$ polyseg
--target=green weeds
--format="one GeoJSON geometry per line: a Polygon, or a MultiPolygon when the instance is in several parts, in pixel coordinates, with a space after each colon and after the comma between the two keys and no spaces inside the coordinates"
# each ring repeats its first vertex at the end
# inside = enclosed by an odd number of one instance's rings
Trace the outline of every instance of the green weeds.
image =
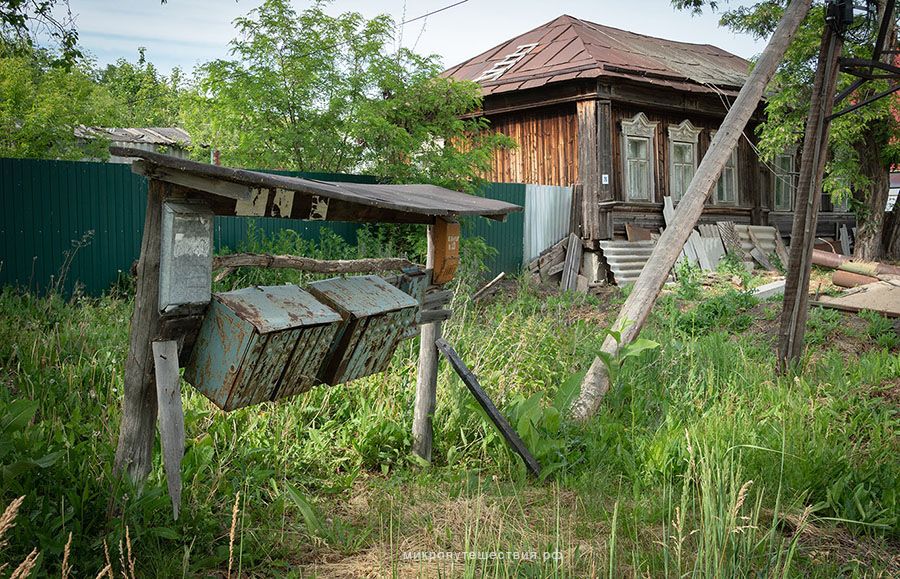
{"type": "MultiPolygon", "coordinates": [[[[845,315],[814,308],[809,324],[816,350],[798,379],[776,378],[771,348],[745,335],[755,299],[733,289],[688,305],[671,295],[661,300],[643,336],[659,347],[632,349],[617,371],[600,413],[588,425],[569,422],[564,413],[605,336],[610,319],[599,314],[611,299],[573,294],[548,295],[523,279],[507,294],[473,305],[461,284],[445,334],[544,467],[543,481],[532,480],[452,371],[441,365],[433,465],[427,469],[408,458],[418,342],[401,343],[388,373],[329,388],[319,387],[290,400],[222,413],[184,384],[186,442],[182,515],[173,523],[159,457],[142,493],[111,479],[131,302],[113,297],[68,303],[55,296],[41,299],[7,290],[0,297],[0,508],[25,495],[0,563],[23,561],[35,547],[40,551],[36,575],[59,575],[69,532],[71,576],[95,576],[106,564],[104,541],[112,549],[128,539],[141,576],[205,575],[290,576],[356,574],[520,577],[635,576],[666,577],[833,577],[842,573],[891,576],[895,568],[861,547],[848,558],[808,530],[839,536],[842,544],[879,545],[900,539],[900,417],[891,388],[900,381],[900,358],[888,348],[869,348],[849,355],[829,347],[828,334],[844,326],[845,315]],[[403,553],[477,553],[454,560],[404,559],[403,553]],[[478,558],[478,553],[536,553],[536,559],[478,558]],[[111,492],[122,506],[121,514],[108,522],[104,517],[111,492]]],[[[237,273],[229,283],[282,283],[288,280],[262,271],[237,273]]],[[[892,332],[881,318],[868,317],[870,341],[892,332]]],[[[315,247],[324,257],[329,251],[326,240],[315,247]]]]}

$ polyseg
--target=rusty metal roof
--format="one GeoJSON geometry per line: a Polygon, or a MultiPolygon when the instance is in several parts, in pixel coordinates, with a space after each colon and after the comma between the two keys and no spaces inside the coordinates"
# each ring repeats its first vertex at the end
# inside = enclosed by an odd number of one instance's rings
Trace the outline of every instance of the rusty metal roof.
{"type": "Polygon", "coordinates": [[[749,74],[749,61],[709,44],[694,44],[655,38],[597,24],[569,16],[563,15],[550,22],[512,39],[445,71],[444,76],[480,82],[484,96],[526,89],[577,79],[623,79],[685,91],[737,93],[749,74]]]}
{"type": "Polygon", "coordinates": [[[84,125],[80,125],[75,128],[75,136],[83,138],[104,138],[116,143],[138,143],[171,146],[175,145],[188,147],[191,143],[191,136],[186,130],[176,127],[115,128],[101,127],[88,127],[84,125]]]}
{"type": "Polygon", "coordinates": [[[244,185],[254,188],[281,189],[337,200],[364,207],[371,207],[420,216],[482,216],[503,221],[507,214],[523,211],[521,206],[468,194],[429,184],[366,184],[326,181],[278,175],[197,162],[134,148],[112,146],[108,148],[113,155],[145,159],[148,164],[169,169],[173,172],[244,185]]]}

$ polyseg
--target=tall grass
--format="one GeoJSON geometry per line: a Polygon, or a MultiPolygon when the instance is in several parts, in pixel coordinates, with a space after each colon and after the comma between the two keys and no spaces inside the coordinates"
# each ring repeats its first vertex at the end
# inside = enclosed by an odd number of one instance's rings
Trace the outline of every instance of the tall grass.
{"type": "MultiPolygon", "coordinates": [[[[892,388],[900,382],[900,360],[895,349],[875,343],[875,337],[837,325],[829,330],[858,343],[852,354],[835,341],[814,344],[802,377],[790,380],[773,375],[772,338],[753,325],[778,303],[758,305],[744,295],[728,294],[702,309],[671,295],[661,300],[643,335],[661,345],[625,362],[596,419],[583,426],[565,420],[566,392],[600,347],[614,298],[549,293],[523,280],[505,294],[473,305],[464,278],[453,304],[456,314],[444,332],[544,465],[545,479],[535,482],[496,432],[451,369],[442,366],[439,376],[433,467],[424,469],[408,457],[418,348],[415,340],[401,344],[388,372],[348,384],[316,388],[293,399],[222,413],[186,385],[184,397],[186,438],[182,517],[172,522],[162,467],[157,461],[142,495],[126,485],[114,489],[110,472],[118,428],[131,301],[126,295],[68,302],[55,295],[43,299],[6,289],[0,300],[0,506],[25,495],[0,562],[18,565],[36,548],[35,575],[60,575],[70,532],[67,565],[71,576],[94,576],[105,567],[135,567],[136,576],[240,575],[244,576],[357,575],[374,569],[382,576],[553,577],[602,576],[699,577],[832,577],[842,573],[889,576],[894,570],[888,553],[900,536],[900,420],[892,388]],[[402,558],[416,552],[477,553],[461,559],[402,558]],[[105,520],[106,503],[112,491],[125,506],[120,518],[105,520]],[[826,534],[855,549],[845,555],[814,542],[826,534]],[[111,559],[106,545],[121,545],[125,566],[111,559]],[[519,558],[479,558],[478,553],[519,552],[519,558]]],[[[234,285],[288,281],[275,271],[246,271],[225,280],[234,285]]]]}

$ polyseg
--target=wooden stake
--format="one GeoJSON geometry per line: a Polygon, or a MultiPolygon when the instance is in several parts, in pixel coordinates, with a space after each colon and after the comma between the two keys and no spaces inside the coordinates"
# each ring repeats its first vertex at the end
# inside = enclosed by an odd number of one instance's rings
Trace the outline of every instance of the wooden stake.
{"type": "MultiPolygon", "coordinates": [[[[412,452],[429,463],[431,463],[433,436],[433,416],[436,404],[436,392],[438,369],[438,353],[435,343],[441,336],[441,321],[423,324],[420,333],[420,347],[413,424],[413,433],[412,452]]],[[[435,260],[435,235],[434,226],[428,226],[427,238],[428,242],[427,251],[426,269],[432,276],[435,260]]]]}
{"type": "Polygon", "coordinates": [[[160,244],[162,205],[171,186],[166,183],[151,178],[148,187],[148,197],[140,256],[137,268],[138,276],[136,293],[130,331],[129,350],[125,366],[123,403],[121,424],[113,470],[117,476],[126,471],[133,483],[141,488],[150,471],[157,416],[157,399],[151,341],[157,337],[161,328],[161,319],[158,312],[158,304],[160,257],[160,244]]]}
{"type": "MultiPolygon", "coordinates": [[[[812,0],[793,0],[787,8],[782,19],[763,53],[753,69],[715,137],[677,208],[673,222],[666,228],[621,310],[613,328],[621,332],[621,344],[608,335],[601,350],[614,355],[621,346],[634,340],[641,330],[658,295],[700,216],[713,184],[720,174],[742,134],[743,129],[755,110],[769,81],[782,60],[787,49],[809,9],[812,0]]],[[[594,360],[583,381],[580,395],[571,410],[575,419],[586,420],[595,414],[609,386],[609,378],[602,360],[598,357],[594,360]]]]}
{"type": "Polygon", "coordinates": [[[777,354],[777,370],[782,374],[796,365],[803,351],[805,327],[808,313],[808,291],[821,192],[830,126],[829,117],[832,111],[839,70],[837,59],[840,55],[843,42],[827,23],[823,34],[805,134],[792,230],[789,266],[787,272],[777,354]]]}
{"type": "Polygon", "coordinates": [[[159,428],[164,467],[166,473],[167,485],[173,508],[173,517],[177,520],[181,503],[182,487],[180,466],[184,455],[185,442],[183,409],[180,388],[180,379],[178,357],[178,344],[176,340],[153,341],[152,347],[154,359],[159,413],[159,428]]]}

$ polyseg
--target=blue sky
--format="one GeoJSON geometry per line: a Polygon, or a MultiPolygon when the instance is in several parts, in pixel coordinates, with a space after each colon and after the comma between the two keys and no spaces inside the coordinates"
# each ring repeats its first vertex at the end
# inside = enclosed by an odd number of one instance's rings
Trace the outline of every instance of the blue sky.
{"type": "MultiPolygon", "coordinates": [[[[719,16],[711,13],[698,17],[672,9],[669,0],[541,0],[468,0],[456,6],[403,26],[402,44],[421,53],[439,54],[445,66],[449,67],[486,50],[512,37],[565,14],[591,21],[644,34],[682,41],[713,44],[749,59],[763,50],[764,44],[744,35],[736,35],[717,26],[719,16]]],[[[156,0],[69,0],[80,34],[81,44],[102,65],[124,58],[136,61],[138,47],[147,47],[147,58],[166,74],[175,66],[189,72],[199,63],[228,56],[228,43],[234,36],[233,20],[261,4],[261,0],[169,0],[165,5],[156,0]]],[[[411,19],[455,3],[460,0],[335,0],[325,9],[332,14],[356,10],[368,18],[380,13],[388,13],[398,22],[411,19]]],[[[304,9],[310,2],[294,1],[296,10],[304,9]]],[[[730,6],[741,4],[732,0],[730,6]]]]}

